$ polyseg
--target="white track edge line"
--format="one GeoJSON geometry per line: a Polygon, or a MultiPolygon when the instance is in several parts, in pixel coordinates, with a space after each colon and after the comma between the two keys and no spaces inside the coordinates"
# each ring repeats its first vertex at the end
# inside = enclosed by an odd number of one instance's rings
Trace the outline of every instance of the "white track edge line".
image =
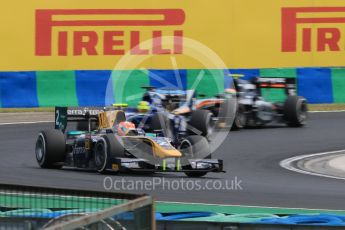
{"type": "Polygon", "coordinates": [[[322,173],[317,173],[311,172],[296,168],[291,165],[291,163],[296,161],[301,160],[305,158],[324,155],[340,153],[341,152],[345,152],[345,150],[339,150],[335,151],[331,151],[304,155],[292,157],[281,161],[279,164],[282,168],[299,173],[316,176],[328,178],[343,180],[345,180],[345,178],[341,177],[334,176],[321,174],[322,173]]]}
{"type": "Polygon", "coordinates": [[[307,111],[310,113],[336,113],[345,112],[345,110],[333,110],[329,111],[307,111]]]}
{"type": "Polygon", "coordinates": [[[0,126],[5,125],[9,125],[24,124],[29,124],[44,123],[52,123],[55,121],[30,121],[26,122],[16,122],[4,123],[0,123],[0,126]]]}

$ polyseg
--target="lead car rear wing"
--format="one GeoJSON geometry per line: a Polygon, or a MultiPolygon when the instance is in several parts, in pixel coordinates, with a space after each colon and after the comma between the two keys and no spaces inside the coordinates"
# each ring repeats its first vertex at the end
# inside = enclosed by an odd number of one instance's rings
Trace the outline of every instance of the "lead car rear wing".
{"type": "Polygon", "coordinates": [[[255,80],[256,87],[259,89],[268,88],[285,89],[285,93],[288,95],[296,95],[296,82],[295,78],[281,77],[257,77],[255,80]]]}
{"type": "Polygon", "coordinates": [[[55,129],[61,130],[63,132],[65,131],[67,126],[68,122],[73,122],[84,121],[86,122],[94,120],[97,121],[98,119],[98,114],[107,110],[103,107],[55,107],[55,129]]]}

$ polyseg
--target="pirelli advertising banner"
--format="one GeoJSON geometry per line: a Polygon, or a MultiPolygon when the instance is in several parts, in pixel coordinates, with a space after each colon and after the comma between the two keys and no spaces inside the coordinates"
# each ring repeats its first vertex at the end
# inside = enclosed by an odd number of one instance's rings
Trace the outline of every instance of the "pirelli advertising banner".
{"type": "Polygon", "coordinates": [[[55,70],[92,70],[113,69],[120,61],[126,60],[121,67],[125,69],[138,68],[163,69],[189,69],[205,67],[205,59],[217,61],[216,67],[225,68],[266,68],[312,66],[343,66],[345,59],[345,0],[339,0],[203,0],[188,0],[184,1],[168,0],[43,0],[12,0],[3,2],[0,15],[1,21],[1,50],[0,71],[55,70]]]}

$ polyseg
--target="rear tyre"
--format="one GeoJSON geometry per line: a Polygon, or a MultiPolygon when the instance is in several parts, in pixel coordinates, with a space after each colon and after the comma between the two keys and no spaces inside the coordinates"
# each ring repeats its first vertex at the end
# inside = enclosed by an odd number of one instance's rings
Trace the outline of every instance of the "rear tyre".
{"type": "MultiPolygon", "coordinates": [[[[201,158],[210,159],[211,157],[211,153],[210,149],[209,144],[206,138],[201,136],[195,135],[191,135],[193,136],[189,136],[182,141],[179,147],[179,149],[183,155],[184,160],[185,162],[183,163],[186,163],[188,159],[198,158],[203,159],[201,158]]],[[[192,171],[190,172],[185,172],[186,175],[190,177],[199,177],[203,176],[207,174],[207,172],[204,172],[192,171]]],[[[183,169],[191,169],[193,168],[189,165],[185,165],[183,169]]]]}
{"type": "Polygon", "coordinates": [[[306,122],[308,114],[307,101],[305,98],[298,96],[288,96],[284,104],[284,118],[288,125],[288,126],[293,127],[300,127],[306,124],[306,122]]]}
{"type": "Polygon", "coordinates": [[[208,137],[213,133],[214,127],[213,115],[210,111],[206,110],[197,110],[192,112],[191,117],[189,123],[190,128],[189,128],[193,134],[199,134],[203,136],[208,137]],[[195,128],[195,132],[194,130],[195,128]]]}
{"type": "Polygon", "coordinates": [[[40,132],[36,144],[35,149],[36,159],[41,168],[60,169],[63,165],[64,160],[65,162],[66,147],[66,143],[64,135],[60,130],[48,129],[40,132]]]}
{"type": "Polygon", "coordinates": [[[162,131],[164,136],[170,138],[174,138],[173,126],[171,121],[170,120],[165,114],[161,113],[156,113],[151,117],[151,121],[150,130],[154,132],[160,130],[162,131]]]}
{"type": "Polygon", "coordinates": [[[232,130],[239,130],[245,128],[247,121],[247,120],[244,107],[242,105],[238,105],[238,109],[237,109],[234,121],[232,126],[232,130]]]}
{"type": "Polygon", "coordinates": [[[213,113],[215,117],[218,117],[218,127],[221,128],[231,128],[233,124],[234,118],[236,113],[235,108],[236,110],[236,100],[233,98],[225,98],[223,103],[222,103],[218,109],[219,112],[217,113],[213,113]]]}
{"type": "Polygon", "coordinates": [[[107,134],[102,136],[100,140],[98,140],[94,148],[95,163],[96,169],[99,173],[105,173],[109,167],[111,165],[108,165],[111,159],[116,158],[120,158],[125,156],[125,152],[124,147],[122,142],[118,137],[113,134],[107,134]]]}

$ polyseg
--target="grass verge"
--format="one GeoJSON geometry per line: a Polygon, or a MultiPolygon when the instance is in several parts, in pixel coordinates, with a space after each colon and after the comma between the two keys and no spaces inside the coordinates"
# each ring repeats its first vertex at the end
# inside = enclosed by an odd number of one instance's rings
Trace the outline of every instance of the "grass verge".
{"type": "Polygon", "coordinates": [[[344,110],[345,112],[345,104],[310,104],[308,105],[309,107],[309,111],[335,111],[344,110]]]}

